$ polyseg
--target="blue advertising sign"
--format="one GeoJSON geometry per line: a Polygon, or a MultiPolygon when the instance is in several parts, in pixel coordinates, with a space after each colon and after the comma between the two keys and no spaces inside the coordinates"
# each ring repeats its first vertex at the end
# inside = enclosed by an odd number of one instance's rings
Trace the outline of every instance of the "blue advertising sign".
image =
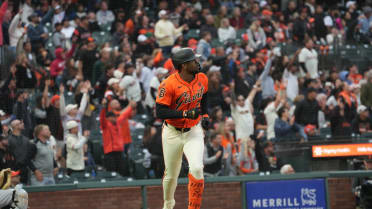
{"type": "Polygon", "coordinates": [[[246,182],[246,188],[247,208],[250,209],[327,209],[326,204],[325,179],[307,179],[305,180],[287,180],[275,181],[253,182],[246,182]]]}

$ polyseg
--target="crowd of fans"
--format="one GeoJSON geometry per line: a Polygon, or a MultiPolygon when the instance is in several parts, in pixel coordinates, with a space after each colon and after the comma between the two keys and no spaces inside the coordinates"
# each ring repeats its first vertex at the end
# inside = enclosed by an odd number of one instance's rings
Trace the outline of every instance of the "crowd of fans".
{"type": "Polygon", "coordinates": [[[87,146],[92,131],[99,127],[103,144],[104,159],[103,166],[107,171],[115,171],[124,176],[130,175],[124,161],[131,149],[131,118],[145,113],[150,119],[147,123],[143,140],[145,146],[152,155],[151,169],[155,171],[155,177],[162,177],[161,124],[154,113],[155,100],[160,82],[169,75],[176,72],[170,58],[171,54],[183,47],[190,47],[200,54],[201,69],[209,78],[208,106],[211,125],[205,141],[204,165],[206,175],[237,175],[258,172],[270,172],[293,173],[294,169],[290,165],[286,165],[275,155],[274,144],[285,141],[302,142],[325,139],[320,130],[329,129],[333,139],[342,138],[372,133],[372,127],[370,111],[372,106],[372,68],[359,69],[356,62],[344,68],[319,69],[319,59],[326,54],[321,52],[336,43],[372,44],[372,8],[366,4],[349,1],[343,6],[337,2],[308,0],[302,1],[227,0],[159,1],[139,0],[135,1],[65,0],[39,0],[1,1],[0,16],[0,43],[15,61],[2,74],[0,117],[2,124],[2,135],[0,143],[0,167],[20,170],[21,183],[36,185],[53,184],[58,168],[64,168],[68,175],[85,171],[96,166],[87,146]],[[286,54],[281,47],[284,43],[295,45],[298,49],[294,54],[286,54]]]}

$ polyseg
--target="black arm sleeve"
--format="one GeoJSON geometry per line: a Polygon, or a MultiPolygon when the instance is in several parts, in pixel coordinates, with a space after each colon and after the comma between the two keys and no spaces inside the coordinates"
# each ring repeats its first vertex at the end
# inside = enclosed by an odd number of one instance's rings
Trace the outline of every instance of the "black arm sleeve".
{"type": "Polygon", "coordinates": [[[157,118],[162,119],[170,119],[183,118],[183,112],[181,111],[174,110],[169,108],[168,106],[156,103],[156,114],[157,118]]]}
{"type": "Polygon", "coordinates": [[[300,65],[303,70],[307,73],[309,72],[307,68],[306,67],[304,62],[300,62],[300,65]]]}
{"type": "Polygon", "coordinates": [[[208,98],[208,92],[204,94],[203,95],[201,102],[201,113],[202,115],[207,114],[208,114],[208,101],[207,96],[208,98]]]}

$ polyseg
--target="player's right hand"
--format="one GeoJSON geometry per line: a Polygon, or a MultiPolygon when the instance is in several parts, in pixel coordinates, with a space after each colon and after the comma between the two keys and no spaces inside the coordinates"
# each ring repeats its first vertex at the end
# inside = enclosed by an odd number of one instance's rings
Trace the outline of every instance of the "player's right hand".
{"type": "Polygon", "coordinates": [[[184,114],[184,118],[192,119],[196,119],[198,118],[200,114],[200,110],[197,108],[193,108],[195,109],[192,109],[188,111],[187,110],[184,114]]]}

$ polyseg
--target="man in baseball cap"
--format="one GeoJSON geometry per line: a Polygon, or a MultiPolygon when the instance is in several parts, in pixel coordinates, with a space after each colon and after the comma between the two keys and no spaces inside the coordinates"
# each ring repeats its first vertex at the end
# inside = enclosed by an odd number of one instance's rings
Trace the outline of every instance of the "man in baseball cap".
{"type": "Polygon", "coordinates": [[[66,128],[68,132],[66,139],[66,146],[67,154],[66,163],[67,171],[68,175],[72,175],[70,174],[74,172],[79,172],[83,171],[85,167],[84,158],[84,151],[83,146],[86,142],[88,137],[89,137],[89,131],[84,131],[84,136],[79,135],[79,125],[80,125],[77,121],[71,120],[66,123],[66,128]]]}
{"type": "Polygon", "coordinates": [[[358,115],[355,117],[351,123],[352,127],[352,132],[356,134],[361,134],[365,133],[372,132],[372,123],[369,116],[369,112],[367,107],[363,105],[359,105],[357,109],[357,111],[358,115]]]}
{"type": "Polygon", "coordinates": [[[176,29],[174,25],[173,24],[168,18],[167,12],[165,10],[161,10],[158,15],[159,15],[159,20],[155,25],[155,37],[158,43],[162,50],[162,52],[165,57],[169,57],[169,55],[176,39],[178,36],[182,35],[182,32],[186,25],[183,25],[177,28],[176,29]]]}
{"type": "Polygon", "coordinates": [[[76,115],[76,114],[78,110],[77,108],[79,107],[75,104],[70,104],[66,106],[65,110],[67,114],[76,115]]]}
{"type": "Polygon", "coordinates": [[[79,110],[77,104],[70,104],[66,106],[65,104],[64,91],[64,87],[62,84],[60,87],[60,113],[62,121],[62,124],[64,128],[65,137],[68,133],[67,124],[68,121],[72,121],[73,120],[78,122],[78,125],[79,133],[82,134],[81,121],[83,114],[88,104],[89,97],[88,94],[89,88],[91,88],[89,80],[83,84],[81,88],[81,92],[83,96],[81,100],[79,110]]]}

